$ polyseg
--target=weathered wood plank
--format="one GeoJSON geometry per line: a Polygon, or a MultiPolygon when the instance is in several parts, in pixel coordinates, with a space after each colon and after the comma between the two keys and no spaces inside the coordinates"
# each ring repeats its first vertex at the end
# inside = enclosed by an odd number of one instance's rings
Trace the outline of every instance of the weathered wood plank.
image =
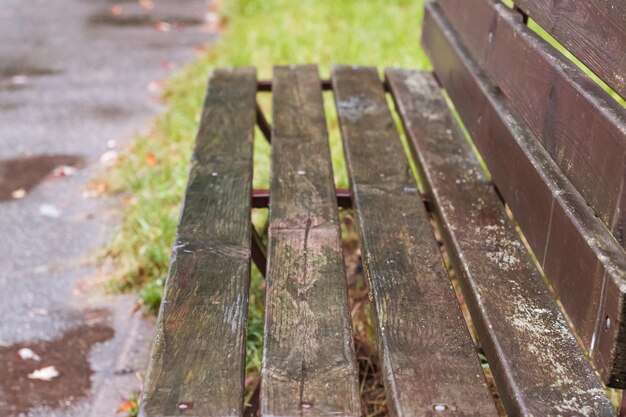
{"type": "Polygon", "coordinates": [[[360,416],[360,405],[357,372],[347,297],[347,287],[343,263],[340,226],[338,217],[320,80],[315,66],[274,67],[271,189],[266,316],[261,395],[261,416],[311,415],[360,416]]]}
{"type": "Polygon", "coordinates": [[[384,381],[390,413],[395,416],[434,415],[439,411],[452,416],[485,416],[497,414],[482,371],[444,266],[425,210],[419,197],[418,190],[387,104],[382,84],[375,68],[334,67],[331,77],[349,171],[354,205],[358,217],[364,267],[368,280],[375,318],[377,339],[383,362],[384,381]]]}
{"type": "Polygon", "coordinates": [[[487,164],[495,182],[510,207],[572,322],[605,382],[616,387],[626,386],[626,344],[624,308],[626,257],[623,250],[596,216],[549,155],[523,123],[508,102],[462,47],[438,6],[430,3],[426,9],[423,37],[423,43],[442,82],[487,164]]]}
{"type": "MultiPolygon", "coordinates": [[[[626,241],[622,235],[626,226],[626,200],[620,199],[626,178],[626,110],[572,63],[524,25],[519,14],[492,0],[475,0],[469,8],[466,0],[440,0],[439,5],[462,41],[477,62],[502,90],[516,110],[570,180],[623,245],[626,241]]],[[[582,2],[572,9],[584,9],[584,5],[598,2],[582,2]]],[[[626,64],[626,51],[622,56],[626,64]]],[[[626,19],[621,22],[626,28],[626,19]]]]}
{"type": "Polygon", "coordinates": [[[584,412],[584,416],[615,416],[615,410],[549,291],[547,286],[507,215],[500,200],[471,147],[455,123],[436,82],[430,73],[387,69],[385,74],[408,136],[412,152],[427,187],[443,232],[445,242],[460,279],[463,292],[498,386],[499,393],[509,415],[563,416],[584,412]]]}
{"type": "Polygon", "coordinates": [[[158,320],[157,331],[141,402],[140,417],[170,416],[242,416],[243,404],[247,311],[250,265],[250,219],[253,137],[255,117],[256,72],[254,68],[216,69],[210,81],[192,161],[186,194],[169,274],[158,320]]]}
{"type": "Polygon", "coordinates": [[[516,5],[532,18],[618,93],[626,99],[626,3],[622,0],[593,0],[577,1],[531,0],[515,0],[516,5]]]}

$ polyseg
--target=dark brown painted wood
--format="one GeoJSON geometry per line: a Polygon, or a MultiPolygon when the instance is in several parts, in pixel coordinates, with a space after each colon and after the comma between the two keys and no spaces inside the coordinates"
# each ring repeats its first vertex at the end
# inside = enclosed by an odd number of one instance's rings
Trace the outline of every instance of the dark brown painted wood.
{"type": "Polygon", "coordinates": [[[273,115],[269,251],[264,349],[261,394],[261,416],[361,416],[357,372],[347,297],[347,287],[342,254],[341,238],[320,80],[316,66],[274,67],[273,92],[273,115]]]}
{"type": "Polygon", "coordinates": [[[364,269],[368,279],[376,325],[376,333],[383,364],[384,380],[390,414],[394,416],[434,416],[439,411],[450,416],[488,416],[497,414],[449,279],[444,268],[437,244],[397,131],[386,101],[385,93],[375,68],[335,67],[331,76],[351,183],[353,201],[359,224],[364,269]]]}
{"type": "Polygon", "coordinates": [[[510,207],[586,348],[590,350],[592,359],[605,382],[616,387],[626,387],[626,342],[624,306],[626,254],[591,210],[546,151],[521,121],[520,117],[459,43],[456,36],[437,5],[429,4],[426,9],[423,37],[423,42],[435,68],[438,78],[446,89],[488,166],[496,184],[510,207]]]}
{"type": "Polygon", "coordinates": [[[254,68],[216,69],[210,81],[195,148],[171,266],[157,325],[157,330],[142,396],[140,416],[241,416],[243,411],[243,401],[248,291],[250,271],[250,210],[252,186],[252,152],[255,115],[256,73],[254,68]]]}
{"type": "Polygon", "coordinates": [[[623,97],[626,97],[626,3],[622,0],[587,0],[583,1],[569,0],[564,1],[546,0],[515,0],[516,5],[533,19],[576,56],[588,67],[623,97]]]}
{"type": "MultiPolygon", "coordinates": [[[[626,199],[622,199],[626,173],[626,110],[572,63],[524,25],[519,14],[494,0],[474,0],[469,8],[466,0],[439,0],[440,7],[463,43],[477,62],[502,90],[516,110],[570,180],[623,245],[626,241],[622,235],[626,220],[626,199]]],[[[594,0],[579,2],[566,9],[584,9],[583,4],[599,3],[594,0]]],[[[622,57],[626,64],[626,43],[622,57]]],[[[565,2],[559,2],[563,11],[565,2]]],[[[626,1],[620,8],[626,10],[626,1]]],[[[626,29],[626,19],[621,23],[626,29]]]]}
{"type": "Polygon", "coordinates": [[[427,187],[443,232],[443,236],[459,277],[465,298],[497,384],[500,395],[509,415],[560,416],[564,415],[615,416],[615,410],[558,307],[547,286],[506,213],[501,201],[468,142],[454,121],[437,83],[430,73],[387,69],[385,73],[407,134],[412,152],[427,187]]]}

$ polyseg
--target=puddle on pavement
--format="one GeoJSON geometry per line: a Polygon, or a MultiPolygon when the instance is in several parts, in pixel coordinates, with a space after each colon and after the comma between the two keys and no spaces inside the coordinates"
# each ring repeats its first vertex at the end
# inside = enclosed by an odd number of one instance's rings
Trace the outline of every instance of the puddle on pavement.
{"type": "Polygon", "coordinates": [[[62,72],[56,69],[34,65],[28,61],[19,59],[5,63],[0,63],[0,91],[14,91],[26,88],[30,78],[50,76],[62,72]]]}
{"type": "Polygon", "coordinates": [[[4,417],[15,417],[25,414],[36,407],[67,408],[89,393],[93,371],[90,366],[89,359],[90,351],[95,344],[104,342],[114,337],[114,332],[107,322],[108,316],[105,310],[88,310],[82,325],[65,333],[62,337],[56,340],[17,344],[7,347],[0,347],[0,364],[2,371],[2,378],[0,378],[0,414],[4,417]],[[27,376],[35,371],[52,365],[60,374],[49,381],[32,379],[27,376]],[[31,359],[22,360],[18,354],[21,348],[28,348],[40,357],[39,361],[31,359]]]}
{"type": "Polygon", "coordinates": [[[34,77],[39,77],[57,74],[59,71],[51,68],[43,67],[32,65],[26,62],[17,61],[6,65],[0,66],[0,78],[9,78],[17,76],[34,77]]]}
{"type": "Polygon", "coordinates": [[[84,165],[84,160],[81,156],[75,155],[39,155],[30,157],[4,160],[0,160],[0,202],[12,200],[12,193],[17,190],[23,189],[27,193],[46,178],[56,167],[63,166],[70,166],[76,168],[82,168],[84,165]]]}
{"type": "Polygon", "coordinates": [[[89,24],[93,26],[106,26],[129,27],[138,27],[153,26],[161,22],[166,22],[175,26],[196,26],[204,24],[204,20],[200,18],[189,17],[185,16],[155,16],[148,14],[142,14],[114,15],[107,11],[93,13],[88,20],[89,24]]]}

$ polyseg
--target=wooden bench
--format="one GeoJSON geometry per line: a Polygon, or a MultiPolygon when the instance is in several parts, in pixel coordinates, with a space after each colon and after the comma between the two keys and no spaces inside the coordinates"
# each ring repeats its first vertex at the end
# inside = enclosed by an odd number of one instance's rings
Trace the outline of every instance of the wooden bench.
{"type": "Polygon", "coordinates": [[[141,403],[140,416],[242,416],[243,406],[247,308],[251,258],[266,274],[266,317],[259,413],[264,416],[361,416],[358,379],[343,263],[338,207],[353,206],[358,221],[364,270],[368,281],[389,411],[392,416],[497,416],[496,407],[442,258],[429,213],[433,214],[508,416],[613,416],[617,414],[602,385],[626,388],[626,257],[623,231],[626,200],[626,109],[526,25],[530,15],[624,98],[626,93],[626,2],[615,0],[556,1],[550,0],[518,0],[516,10],[490,0],[443,0],[427,4],[422,41],[431,59],[434,73],[386,68],[383,81],[375,68],[334,66],[330,80],[320,80],[316,66],[275,67],[272,82],[257,81],[255,68],[217,69],[210,80],[151,359],[141,403]],[[350,180],[349,194],[334,187],[322,91],[330,90],[334,96],[350,180]],[[253,136],[256,123],[272,143],[270,192],[252,189],[253,136]],[[267,267],[263,249],[250,222],[251,208],[270,205],[267,267]],[[273,113],[271,128],[256,103],[256,93],[271,92],[273,113]],[[392,114],[399,113],[410,150],[407,155],[392,114]],[[450,99],[472,140],[466,138],[443,93],[450,99]],[[424,191],[420,193],[409,161],[415,162],[424,191]]]}

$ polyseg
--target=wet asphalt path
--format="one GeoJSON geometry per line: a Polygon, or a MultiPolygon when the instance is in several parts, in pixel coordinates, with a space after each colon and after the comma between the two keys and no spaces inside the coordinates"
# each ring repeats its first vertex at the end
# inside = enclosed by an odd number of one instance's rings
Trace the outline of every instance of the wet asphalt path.
{"type": "Polygon", "coordinates": [[[150,127],[150,121],[162,107],[154,84],[194,56],[194,48],[210,41],[213,36],[205,30],[206,0],[153,0],[153,9],[142,8],[139,1],[75,0],[0,0],[0,415],[8,417],[23,414],[34,416],[113,416],[123,397],[138,386],[135,372],[144,367],[146,347],[151,337],[149,324],[132,313],[133,296],[109,297],[98,289],[99,281],[92,261],[96,252],[110,236],[116,224],[118,202],[108,197],[94,197],[85,192],[89,181],[103,171],[101,156],[113,146],[119,153],[136,131],[150,127]],[[25,375],[44,366],[55,366],[61,375],[49,381],[31,380],[25,375]],[[41,361],[17,361],[17,349],[27,347],[41,355],[41,361]],[[61,165],[77,167],[71,176],[50,176],[48,172],[61,165]]]}

